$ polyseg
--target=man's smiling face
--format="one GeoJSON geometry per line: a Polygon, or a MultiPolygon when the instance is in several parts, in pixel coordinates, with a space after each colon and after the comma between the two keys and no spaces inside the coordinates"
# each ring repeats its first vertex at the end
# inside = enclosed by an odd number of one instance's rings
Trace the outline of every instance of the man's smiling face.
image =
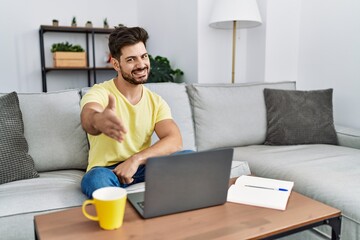
{"type": "Polygon", "coordinates": [[[121,49],[120,63],[119,68],[120,66],[121,77],[128,82],[136,85],[145,83],[148,78],[150,70],[150,62],[147,51],[143,42],[140,42],[133,45],[126,46],[121,49]]]}

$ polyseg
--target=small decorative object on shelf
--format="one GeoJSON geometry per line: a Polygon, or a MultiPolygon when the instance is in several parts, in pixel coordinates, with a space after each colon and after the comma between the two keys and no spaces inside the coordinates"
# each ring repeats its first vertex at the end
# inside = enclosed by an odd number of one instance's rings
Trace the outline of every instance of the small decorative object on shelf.
{"type": "Polygon", "coordinates": [[[53,19],[52,22],[52,26],[56,26],[55,27],[59,26],[59,21],[57,19],[53,19]]]}
{"type": "Polygon", "coordinates": [[[53,54],[53,59],[54,67],[85,67],[87,66],[86,57],[86,53],[83,48],[79,45],[74,45],[67,43],[69,42],[62,43],[64,42],[60,43],[54,43],[52,46],[51,51],[53,54]]]}
{"type": "Polygon", "coordinates": [[[73,27],[77,27],[77,23],[75,15],[72,19],[71,26],[73,27]]]}
{"type": "Polygon", "coordinates": [[[111,57],[112,57],[110,52],[106,52],[105,56],[104,57],[104,61],[106,65],[106,67],[112,67],[111,61],[111,57]]]}
{"type": "Polygon", "coordinates": [[[109,29],[109,25],[106,17],[103,22],[103,27],[107,29],[108,27],[109,29]]]}
{"type": "Polygon", "coordinates": [[[92,26],[92,22],[91,21],[87,21],[85,25],[85,27],[91,28],[92,26]]]}
{"type": "MultiPolygon", "coordinates": [[[[101,53],[101,51],[92,39],[100,35],[107,36],[112,32],[112,28],[106,29],[102,28],[102,26],[98,27],[88,28],[70,27],[70,23],[68,26],[57,27],[49,26],[52,23],[45,25],[40,25],[39,33],[40,47],[42,86],[42,92],[48,92],[47,83],[47,73],[54,71],[58,73],[67,73],[63,76],[68,76],[87,73],[87,86],[89,87],[97,83],[97,78],[98,72],[102,72],[106,70],[113,72],[115,70],[110,66],[109,66],[104,63],[99,66],[96,65],[100,62],[95,60],[105,57],[104,54],[101,58],[99,54],[93,54],[93,51],[101,53]],[[50,50],[52,45],[46,49],[45,45],[49,40],[47,36],[49,33],[59,34],[68,33],[74,33],[82,35],[88,35],[91,37],[86,37],[84,43],[84,49],[89,49],[84,52],[66,52],[67,54],[67,59],[73,59],[60,63],[59,61],[65,60],[57,55],[63,52],[58,48],[54,49],[53,55],[56,55],[55,59],[57,59],[53,66],[48,66],[47,56],[46,51],[50,50]],[[74,58],[68,57],[71,54],[83,54],[81,67],[78,67],[79,64],[73,63],[74,58]],[[59,67],[59,64],[68,65],[68,67],[59,67]],[[70,61],[71,67],[69,64],[70,61]]],[[[105,45],[108,41],[108,37],[102,39],[105,45]]],[[[48,37],[54,37],[52,34],[48,37]]],[[[78,60],[74,61],[78,63],[78,60]]],[[[49,46],[47,43],[46,46],[49,46]]]]}

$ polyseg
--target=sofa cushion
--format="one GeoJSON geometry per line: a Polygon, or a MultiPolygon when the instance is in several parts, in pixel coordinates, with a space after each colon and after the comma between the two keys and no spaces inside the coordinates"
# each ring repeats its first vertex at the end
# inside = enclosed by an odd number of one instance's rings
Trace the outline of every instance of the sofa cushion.
{"type": "Polygon", "coordinates": [[[41,173],[39,178],[16,181],[0,185],[0,206],[7,206],[0,209],[0,217],[11,216],[21,214],[59,209],[77,206],[79,206],[88,198],[81,192],[80,185],[81,179],[85,172],[81,170],[63,170],[59,171],[54,171],[41,173]]]}
{"type": "Polygon", "coordinates": [[[344,146],[353,148],[360,149],[360,129],[357,129],[343,126],[339,125],[335,125],[335,129],[337,133],[338,142],[340,146],[344,146]]]}
{"type": "Polygon", "coordinates": [[[30,93],[18,94],[20,103],[20,107],[23,114],[25,132],[25,136],[28,141],[29,147],[29,154],[33,157],[37,171],[41,172],[46,171],[65,169],[85,169],[87,165],[88,144],[85,131],[82,128],[80,121],[80,96],[78,90],[65,90],[65,91],[42,93],[30,93]]]}
{"type": "Polygon", "coordinates": [[[346,147],[323,144],[309,144],[307,145],[275,146],[263,145],[257,145],[235,148],[234,151],[234,160],[241,161],[247,161],[250,167],[252,174],[262,177],[274,178],[282,180],[294,181],[294,190],[307,196],[341,210],[344,218],[351,221],[356,228],[350,228],[348,224],[345,231],[341,233],[343,239],[359,239],[360,219],[360,196],[359,192],[360,186],[359,178],[360,174],[360,168],[358,167],[360,156],[360,150],[346,147]]]}
{"type": "Polygon", "coordinates": [[[333,89],[306,91],[280,90],[278,89],[264,89],[265,102],[267,111],[267,132],[265,144],[270,145],[283,145],[306,144],[337,144],[337,137],[334,125],[333,117],[332,98],[333,89]]]}
{"type": "MultiPolygon", "coordinates": [[[[154,92],[158,94],[167,102],[170,107],[173,118],[177,124],[180,129],[182,135],[183,143],[183,149],[188,150],[196,150],[195,143],[195,138],[191,107],[189,98],[187,94],[185,84],[171,83],[149,83],[145,85],[145,86],[154,92]]],[[[153,143],[158,140],[156,134],[154,134],[152,140],[153,143]]]]}
{"type": "Polygon", "coordinates": [[[34,166],[34,162],[32,158],[28,153],[28,144],[24,136],[24,128],[21,110],[20,110],[18,97],[16,92],[13,92],[0,97],[0,174],[0,184],[23,179],[38,177],[38,174],[34,166]]]}
{"type": "Polygon", "coordinates": [[[276,83],[262,83],[240,84],[194,84],[188,86],[188,91],[193,109],[195,122],[196,144],[199,150],[204,150],[214,148],[239,146],[255,144],[262,144],[265,140],[267,123],[266,122],[266,112],[263,92],[263,88],[295,89],[295,82],[278,82],[276,83]]]}

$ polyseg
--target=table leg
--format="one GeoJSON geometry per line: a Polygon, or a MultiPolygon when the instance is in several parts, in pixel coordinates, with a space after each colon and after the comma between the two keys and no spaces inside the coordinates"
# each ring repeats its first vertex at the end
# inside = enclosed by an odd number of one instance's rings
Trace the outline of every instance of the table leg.
{"type": "Polygon", "coordinates": [[[330,218],[330,219],[323,220],[319,222],[311,224],[295,229],[282,233],[271,236],[270,237],[262,238],[264,240],[273,240],[296,233],[306,230],[307,230],[323,225],[329,225],[331,228],[331,236],[332,234],[331,240],[340,240],[341,226],[341,216],[337,216],[339,217],[330,218]]]}
{"type": "Polygon", "coordinates": [[[332,230],[332,235],[331,239],[334,240],[340,240],[341,228],[341,216],[337,217],[326,220],[326,224],[330,225],[332,230]]]}

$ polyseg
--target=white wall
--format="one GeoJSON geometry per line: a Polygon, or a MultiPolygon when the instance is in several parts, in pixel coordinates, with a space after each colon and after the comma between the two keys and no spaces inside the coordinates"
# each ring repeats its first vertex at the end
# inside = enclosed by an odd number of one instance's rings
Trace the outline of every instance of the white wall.
{"type": "Polygon", "coordinates": [[[245,49],[246,53],[244,61],[243,66],[240,65],[245,73],[239,81],[240,82],[263,82],[266,76],[267,52],[266,53],[267,47],[266,49],[268,30],[268,5],[273,1],[262,0],[258,0],[259,9],[262,20],[262,25],[254,28],[248,29],[243,29],[240,31],[246,31],[246,44],[242,47],[245,49]]]}
{"type": "Polygon", "coordinates": [[[356,0],[329,1],[327,0],[302,0],[302,6],[300,26],[298,73],[297,85],[299,89],[311,89],[334,88],[334,107],[335,123],[343,125],[353,127],[360,129],[360,110],[359,106],[360,100],[360,13],[360,1],[356,0]]]}
{"type": "Polygon", "coordinates": [[[265,23],[266,25],[266,52],[264,60],[265,62],[265,73],[264,78],[266,82],[289,81],[297,81],[298,75],[299,34],[301,4],[301,0],[273,0],[267,2],[267,11],[265,23]]]}
{"type": "MultiPolygon", "coordinates": [[[[209,27],[209,22],[214,0],[198,0],[198,82],[203,83],[231,83],[232,59],[232,30],[226,29],[217,29],[209,27]]],[[[263,25],[259,27],[248,29],[237,29],[236,38],[235,83],[245,82],[264,81],[265,61],[265,33],[266,29],[263,25]]],[[[264,2],[259,7],[262,17],[266,14],[266,0],[259,0],[264,2]]]]}
{"type": "MultiPolygon", "coordinates": [[[[100,1],[82,0],[70,1],[72,0],[63,0],[58,2],[43,0],[20,1],[6,0],[0,0],[0,27],[1,31],[0,44],[1,57],[0,60],[0,70],[1,74],[0,83],[0,92],[8,92],[12,91],[25,92],[42,92],[41,81],[40,52],[39,47],[39,35],[38,33],[40,25],[51,25],[52,19],[58,19],[61,25],[70,25],[73,16],[77,17],[78,26],[84,26],[87,20],[92,21],[94,27],[102,27],[104,18],[107,17],[110,25],[116,25],[120,23],[135,25],[137,24],[137,1],[115,0],[104,0],[100,1]]],[[[62,72],[48,72],[48,85],[49,91],[67,88],[72,88],[87,86],[86,73],[84,72],[66,73],[62,72]]],[[[51,58],[50,49],[51,43],[61,41],[68,41],[75,44],[80,43],[84,47],[85,37],[73,34],[55,35],[52,33],[46,33],[46,51],[49,65],[51,66],[51,58]]],[[[105,42],[100,48],[99,56],[107,50],[105,42]]],[[[104,80],[110,77],[105,72],[104,80]]]]}
{"type": "Polygon", "coordinates": [[[198,68],[197,63],[198,52],[197,47],[197,12],[198,10],[196,1],[192,0],[138,0],[139,25],[145,28],[149,34],[149,39],[147,47],[148,52],[154,56],[160,55],[168,58],[173,68],[180,68],[184,73],[183,80],[189,83],[197,82],[197,72],[198,68]]]}
{"type": "MultiPolygon", "coordinates": [[[[59,19],[61,24],[69,25],[72,17],[77,16],[78,24],[83,24],[90,19],[95,26],[102,26],[103,18],[108,17],[111,26],[120,23],[130,26],[139,25],[145,27],[149,32],[148,51],[154,55],[162,55],[168,57],[174,67],[181,68],[185,73],[184,80],[188,82],[213,83],[231,83],[231,58],[232,30],[211,29],[208,24],[214,0],[139,0],[135,1],[115,0],[92,1],[88,0],[80,0],[76,1],[64,0],[55,7],[53,1],[39,0],[23,1],[4,0],[0,1],[0,26],[2,30],[0,40],[1,57],[0,62],[0,92],[18,91],[23,92],[41,91],[41,82],[40,59],[38,30],[41,24],[50,24],[53,18],[59,19]]],[[[356,0],[258,0],[263,23],[259,28],[237,30],[236,82],[271,81],[282,81],[286,80],[297,81],[298,89],[334,88],[334,111],[336,124],[360,128],[360,108],[356,107],[360,100],[360,20],[360,1],[356,0]]],[[[86,86],[85,73],[70,74],[49,72],[49,90],[86,86]]],[[[64,36],[64,40],[82,41],[80,37],[64,36]]],[[[47,43],[49,48],[52,40],[59,40],[58,36],[48,33],[51,41],[47,43]]],[[[106,43],[98,49],[103,52],[107,51],[106,43]]],[[[111,76],[105,75],[100,78],[106,80],[111,76]]]]}
{"type": "Polygon", "coordinates": [[[231,69],[232,37],[232,31],[219,29],[216,29],[209,27],[209,23],[212,7],[214,0],[198,0],[198,27],[197,25],[198,33],[198,39],[197,43],[198,47],[198,83],[231,83],[231,69]]]}
{"type": "MultiPolygon", "coordinates": [[[[360,18],[360,2],[356,0],[335,1],[321,0],[274,0],[266,2],[266,33],[265,37],[266,45],[264,81],[284,81],[289,80],[297,82],[297,89],[303,90],[334,88],[333,100],[335,124],[358,128],[360,128],[360,110],[357,106],[360,101],[360,18]]],[[[248,35],[247,56],[251,57],[249,50],[249,41],[259,41],[255,38],[248,35]]],[[[264,1],[260,0],[260,5],[264,5],[264,1]]]]}

